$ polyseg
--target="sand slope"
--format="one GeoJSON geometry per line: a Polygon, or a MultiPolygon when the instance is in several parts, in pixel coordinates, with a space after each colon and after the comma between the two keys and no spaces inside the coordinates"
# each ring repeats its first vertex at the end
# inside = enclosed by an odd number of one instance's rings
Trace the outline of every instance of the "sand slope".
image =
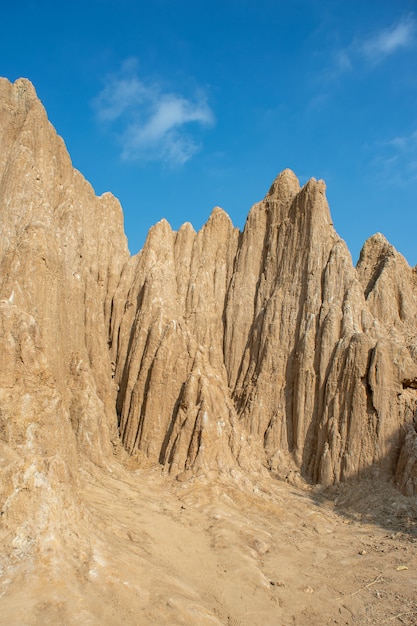
{"type": "Polygon", "coordinates": [[[247,479],[237,476],[235,481],[221,482],[202,477],[182,483],[168,479],[157,470],[128,470],[114,464],[111,474],[105,475],[92,466],[84,467],[80,493],[83,515],[78,521],[79,537],[56,538],[46,555],[41,545],[49,538],[39,529],[38,547],[26,557],[3,562],[0,624],[11,626],[58,624],[112,625],[213,624],[234,626],[328,624],[417,624],[417,532],[410,503],[386,486],[366,482],[349,485],[331,493],[320,493],[281,482],[251,485],[247,479]]]}

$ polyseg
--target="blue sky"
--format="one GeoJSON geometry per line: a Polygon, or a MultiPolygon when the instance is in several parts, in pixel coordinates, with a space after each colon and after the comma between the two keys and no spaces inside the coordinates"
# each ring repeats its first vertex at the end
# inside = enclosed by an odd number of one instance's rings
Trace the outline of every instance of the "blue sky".
{"type": "Polygon", "coordinates": [[[39,0],[3,3],[0,45],[0,75],[12,80],[22,76],[31,79],[58,133],[63,136],[74,163],[99,194],[111,190],[123,205],[130,250],[133,254],[141,248],[150,226],[165,216],[176,230],[185,220],[200,228],[216,204],[227,211],[238,228],[243,228],[250,205],[263,198],[276,175],[287,166],[294,170],[303,184],[309,177],[324,178],[335,228],[347,243],[355,263],[363,242],[375,232],[382,232],[413,266],[417,261],[417,0],[294,0],[290,1],[255,0],[88,0],[59,3],[39,0]]]}

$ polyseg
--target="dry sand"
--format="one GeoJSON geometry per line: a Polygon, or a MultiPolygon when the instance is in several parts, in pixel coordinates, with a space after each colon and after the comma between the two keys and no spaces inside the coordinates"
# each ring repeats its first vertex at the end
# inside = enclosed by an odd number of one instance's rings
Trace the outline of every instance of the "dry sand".
{"type": "Polygon", "coordinates": [[[353,483],[325,492],[274,480],[255,485],[242,475],[223,482],[204,476],[181,483],[172,480],[156,469],[126,469],[115,464],[109,474],[87,465],[82,472],[80,515],[77,528],[55,537],[53,529],[43,529],[43,539],[36,550],[29,550],[4,564],[0,585],[0,624],[10,626],[37,625],[194,625],[266,626],[345,624],[417,624],[417,531],[412,503],[389,486],[371,482],[353,483]]]}

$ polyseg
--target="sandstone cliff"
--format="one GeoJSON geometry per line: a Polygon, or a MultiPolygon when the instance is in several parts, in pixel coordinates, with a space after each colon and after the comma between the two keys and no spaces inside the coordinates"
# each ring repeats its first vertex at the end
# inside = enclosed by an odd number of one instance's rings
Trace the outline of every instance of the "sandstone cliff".
{"type": "Polygon", "coordinates": [[[0,200],[1,222],[0,255],[0,453],[1,472],[0,491],[3,547],[10,538],[11,553],[26,552],[36,536],[48,537],[52,520],[56,531],[70,509],[76,510],[77,465],[81,453],[102,466],[119,442],[114,408],[116,396],[108,347],[111,299],[128,254],[121,210],[117,201],[109,194],[97,199],[92,188],[73,167],[62,140],[51,126],[31,84],[24,79],[12,84],[2,78],[0,82],[0,200]],[[38,527],[32,534],[27,526],[38,527]]]}
{"type": "Polygon", "coordinates": [[[365,243],[356,269],[345,245],[333,228],[322,181],[310,180],[301,190],[296,176],[287,169],[278,176],[263,201],[251,208],[243,233],[234,228],[226,213],[217,207],[198,234],[188,223],[175,233],[164,219],[152,228],[140,254],[129,257],[120,205],[109,193],[97,198],[91,187],[72,166],[63,142],[52,128],[30,82],[21,79],[12,84],[2,78],[0,82],[0,321],[1,325],[0,435],[3,481],[0,494],[6,509],[26,484],[35,492],[41,481],[69,486],[76,482],[77,459],[86,455],[98,465],[105,465],[121,445],[141,463],[160,464],[179,478],[201,473],[271,472],[282,477],[299,472],[306,480],[327,484],[366,474],[392,476],[407,494],[417,493],[416,431],[413,419],[417,405],[417,274],[380,234],[365,243]]]}
{"type": "MultiPolygon", "coordinates": [[[[243,233],[236,232],[224,212],[216,208],[205,226],[197,235],[188,224],[175,234],[164,221],[154,227],[138,257],[130,262],[129,278],[121,282],[115,296],[112,341],[119,392],[117,407],[122,441],[131,454],[137,450],[152,460],[165,464],[173,471],[229,470],[236,463],[242,467],[266,466],[281,475],[298,469],[308,479],[327,484],[364,473],[394,475],[406,429],[411,429],[416,405],[417,368],[415,356],[416,302],[415,273],[379,234],[366,243],[356,270],[347,249],[334,230],[325,196],[324,182],[312,180],[301,190],[294,174],[285,170],[276,180],[264,200],[252,208],[243,233]]],[[[415,465],[407,477],[408,490],[415,479],[415,465]]]]}

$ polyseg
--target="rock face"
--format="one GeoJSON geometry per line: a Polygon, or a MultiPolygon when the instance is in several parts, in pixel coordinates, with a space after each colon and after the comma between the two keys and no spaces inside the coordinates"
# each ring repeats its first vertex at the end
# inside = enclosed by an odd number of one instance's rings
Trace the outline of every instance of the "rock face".
{"type": "Polygon", "coordinates": [[[148,458],[167,465],[172,471],[229,470],[234,463],[247,467],[262,465],[282,474],[295,469],[313,481],[328,484],[366,472],[394,474],[404,436],[403,426],[411,423],[416,407],[417,368],[414,349],[416,313],[415,273],[379,234],[365,244],[357,269],[353,268],[349,252],[332,227],[323,182],[312,180],[301,190],[293,172],[284,171],[275,181],[263,202],[252,207],[243,233],[236,232],[225,213],[216,208],[205,226],[197,235],[188,224],[175,234],[164,221],[154,227],[138,257],[131,260],[114,298],[112,342],[119,392],[117,405],[122,442],[131,454],[137,450],[148,458]]]}
{"type": "Polygon", "coordinates": [[[175,233],[164,219],[152,228],[140,254],[129,257],[120,206],[109,193],[97,198],[91,187],[72,166],[62,140],[56,135],[30,83],[21,79],[12,84],[2,79],[0,83],[0,271],[1,375],[0,441],[4,476],[15,476],[13,487],[2,487],[1,501],[9,503],[24,482],[50,479],[70,484],[76,480],[77,459],[83,454],[101,466],[122,446],[142,462],[161,465],[180,478],[197,473],[270,472],[283,476],[297,471],[308,480],[326,485],[369,473],[391,477],[409,494],[417,493],[417,463],[414,415],[417,407],[417,274],[380,234],[366,241],[355,269],[345,244],[333,229],[323,182],[312,179],[301,189],[295,175],[287,169],[278,176],[263,201],[251,208],[243,233],[236,230],[225,212],[217,207],[198,234],[188,223],[175,233]],[[34,451],[44,465],[27,472],[34,451]]]}
{"type": "Polygon", "coordinates": [[[115,416],[116,386],[113,380],[107,341],[112,299],[123,265],[129,259],[120,205],[109,193],[97,199],[92,188],[73,167],[62,140],[51,126],[31,84],[24,79],[12,84],[2,78],[0,82],[0,201],[1,223],[0,252],[0,454],[2,478],[0,482],[0,503],[4,528],[19,529],[17,536],[28,537],[26,525],[37,520],[47,535],[48,519],[59,511],[58,519],[72,506],[79,454],[85,454],[100,465],[105,464],[118,440],[115,416]]]}

